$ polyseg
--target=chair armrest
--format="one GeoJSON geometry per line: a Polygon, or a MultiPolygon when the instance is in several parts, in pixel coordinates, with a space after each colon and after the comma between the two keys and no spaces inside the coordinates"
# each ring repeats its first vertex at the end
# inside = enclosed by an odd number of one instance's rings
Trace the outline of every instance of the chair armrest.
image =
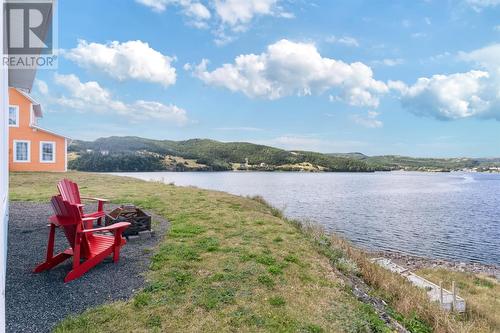
{"type": "Polygon", "coordinates": [[[129,227],[131,223],[127,222],[121,222],[105,227],[90,229],[82,230],[80,233],[84,234],[89,233],[97,232],[112,231],[120,229],[125,229],[129,227]]]}
{"type": "Polygon", "coordinates": [[[86,221],[92,222],[98,219],[99,218],[91,217],[83,217],[82,220],[84,222],[88,222],[86,221]]]}
{"type": "Polygon", "coordinates": [[[109,202],[109,200],[100,198],[88,197],[81,196],[81,199],[95,201],[105,202],[109,202]]]}

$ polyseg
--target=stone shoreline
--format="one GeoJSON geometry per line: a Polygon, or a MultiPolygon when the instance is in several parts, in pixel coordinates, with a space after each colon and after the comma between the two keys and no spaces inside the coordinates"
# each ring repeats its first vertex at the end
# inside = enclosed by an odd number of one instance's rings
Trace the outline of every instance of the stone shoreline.
{"type": "Polygon", "coordinates": [[[453,271],[473,273],[474,274],[484,274],[495,278],[500,281],[500,266],[477,263],[461,262],[456,262],[439,259],[435,259],[410,255],[396,252],[380,251],[370,253],[371,257],[382,257],[390,259],[396,263],[407,268],[412,271],[414,271],[425,268],[431,268],[436,269],[440,268],[453,271]]]}

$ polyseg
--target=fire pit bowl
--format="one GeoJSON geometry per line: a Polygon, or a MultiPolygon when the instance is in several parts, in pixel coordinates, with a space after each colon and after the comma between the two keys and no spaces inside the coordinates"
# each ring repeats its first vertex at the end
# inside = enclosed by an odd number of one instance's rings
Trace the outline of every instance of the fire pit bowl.
{"type": "Polygon", "coordinates": [[[133,205],[123,205],[106,214],[105,221],[106,226],[114,224],[120,222],[127,222],[131,223],[130,227],[125,230],[123,234],[125,236],[139,235],[140,232],[145,231],[151,231],[151,216],[133,205]]]}

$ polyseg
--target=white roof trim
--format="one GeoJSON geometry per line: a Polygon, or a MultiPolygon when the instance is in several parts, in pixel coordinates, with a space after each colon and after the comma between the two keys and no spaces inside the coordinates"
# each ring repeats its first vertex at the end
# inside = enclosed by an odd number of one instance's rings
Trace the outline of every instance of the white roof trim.
{"type": "Polygon", "coordinates": [[[14,88],[14,89],[26,98],[32,103],[33,107],[33,111],[34,111],[36,116],[39,118],[43,117],[42,109],[41,108],[41,104],[33,98],[27,93],[22,90],[23,89],[14,88]]]}
{"type": "Polygon", "coordinates": [[[40,105],[40,103],[38,102],[27,93],[23,91],[24,90],[17,88],[13,88],[20,93],[25,97],[30,100],[30,102],[36,105],[40,105]]]}
{"type": "Polygon", "coordinates": [[[68,139],[72,141],[72,139],[70,137],[60,134],[57,133],[40,127],[35,125],[31,125],[31,128],[45,132],[53,135],[68,139]]]}

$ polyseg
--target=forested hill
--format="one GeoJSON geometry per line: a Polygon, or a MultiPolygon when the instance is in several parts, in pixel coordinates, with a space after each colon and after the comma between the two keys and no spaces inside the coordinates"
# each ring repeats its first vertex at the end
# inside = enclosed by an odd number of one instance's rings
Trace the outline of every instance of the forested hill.
{"type": "Polygon", "coordinates": [[[119,171],[159,171],[163,170],[178,171],[224,171],[228,170],[297,171],[329,171],[370,172],[375,170],[365,162],[356,158],[301,151],[290,151],[257,144],[238,142],[225,143],[206,139],[195,139],[183,141],[157,140],[146,139],[137,137],[110,137],[98,139],[92,142],[82,141],[75,141],[69,146],[70,156],[69,168],[84,171],[100,171],[104,172],[119,171]]]}
{"type": "Polygon", "coordinates": [[[377,170],[383,169],[387,170],[427,171],[444,172],[462,170],[487,171],[494,172],[500,172],[500,158],[419,158],[395,155],[373,156],[367,156],[360,153],[350,153],[346,154],[328,154],[331,156],[337,156],[354,158],[365,162],[371,167],[377,170]]]}
{"type": "Polygon", "coordinates": [[[500,158],[485,159],[473,158],[419,158],[394,155],[376,156],[368,156],[360,153],[327,154],[305,151],[290,151],[267,146],[241,142],[231,142],[227,143],[205,139],[193,139],[184,141],[154,140],[135,137],[110,137],[98,139],[92,142],[82,141],[75,141],[69,146],[70,156],[69,168],[77,170],[109,172],[116,171],[217,171],[240,170],[279,171],[342,172],[365,172],[399,170],[444,172],[467,169],[478,171],[500,172],[500,158]]]}

